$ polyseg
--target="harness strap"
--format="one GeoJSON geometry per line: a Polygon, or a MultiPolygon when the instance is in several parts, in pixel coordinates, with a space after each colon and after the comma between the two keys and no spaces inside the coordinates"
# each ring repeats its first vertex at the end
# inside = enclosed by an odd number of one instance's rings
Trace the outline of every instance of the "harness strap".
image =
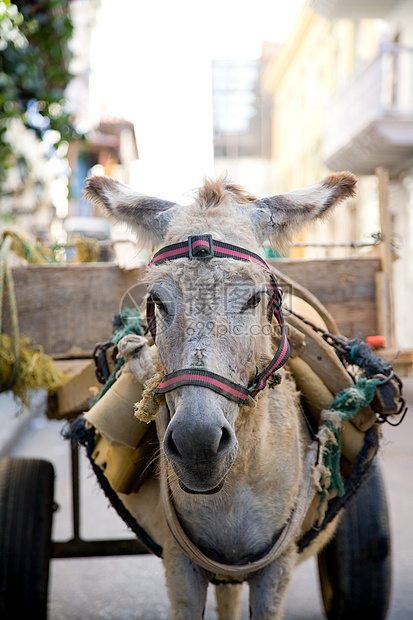
{"type": "Polygon", "coordinates": [[[203,235],[189,236],[187,241],[169,245],[155,253],[148,265],[156,264],[160,264],[170,260],[181,258],[200,259],[207,259],[215,257],[220,258],[231,258],[243,261],[251,261],[258,264],[271,273],[271,270],[264,260],[258,255],[246,249],[223,242],[212,239],[212,235],[203,235]]]}
{"type": "Polygon", "coordinates": [[[155,303],[153,297],[149,294],[147,298],[146,305],[146,312],[147,328],[145,334],[149,331],[151,335],[154,342],[156,342],[156,326],[155,307],[155,303]]]}
{"type": "Polygon", "coordinates": [[[246,388],[223,377],[210,371],[201,370],[198,368],[187,368],[170,373],[165,375],[163,380],[155,390],[156,393],[165,393],[173,390],[183,385],[194,385],[206,387],[224,396],[229,399],[241,404],[250,396],[250,391],[246,388]]]}
{"type": "MultiPolygon", "coordinates": [[[[167,246],[158,251],[153,257],[148,266],[161,263],[179,258],[200,259],[221,258],[230,258],[242,261],[252,261],[261,266],[270,274],[270,314],[275,316],[281,331],[281,340],[276,353],[269,364],[258,374],[254,378],[246,388],[210,371],[197,368],[185,368],[165,375],[163,380],[155,391],[157,393],[165,393],[173,390],[183,385],[196,385],[208,388],[241,405],[250,397],[254,397],[265,388],[268,378],[286,363],[290,354],[290,347],[286,336],[284,320],[282,310],[282,290],[265,261],[258,255],[243,248],[214,240],[211,235],[189,236],[187,241],[167,246]]],[[[147,318],[148,328],[155,343],[156,335],[155,301],[150,294],[147,299],[147,318]]]]}
{"type": "Polygon", "coordinates": [[[286,363],[290,355],[290,347],[286,335],[285,326],[282,309],[282,289],[279,287],[273,274],[270,274],[270,282],[271,296],[270,301],[272,312],[276,319],[281,329],[281,340],[277,350],[270,363],[261,373],[257,374],[249,388],[252,397],[256,396],[259,391],[263,390],[269,377],[286,363]]]}

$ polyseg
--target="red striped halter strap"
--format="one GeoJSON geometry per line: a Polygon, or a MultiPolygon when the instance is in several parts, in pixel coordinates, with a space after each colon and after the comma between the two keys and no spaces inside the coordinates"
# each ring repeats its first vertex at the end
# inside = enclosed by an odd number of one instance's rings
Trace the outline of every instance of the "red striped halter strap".
{"type": "MultiPolygon", "coordinates": [[[[277,350],[271,362],[245,387],[217,374],[210,371],[198,368],[186,368],[165,375],[155,391],[157,393],[166,393],[184,385],[195,385],[208,388],[241,405],[250,397],[254,397],[265,388],[268,378],[285,364],[290,354],[290,349],[286,336],[282,308],[282,291],[268,265],[260,256],[246,249],[212,239],[212,235],[197,235],[188,237],[187,241],[173,244],[160,249],[152,258],[148,265],[158,265],[164,262],[180,258],[198,259],[229,258],[241,261],[251,261],[261,266],[268,272],[270,279],[269,291],[271,315],[274,315],[281,329],[281,340],[277,350]]],[[[148,328],[155,343],[156,339],[155,304],[153,297],[149,295],[147,301],[147,316],[148,328]]]]}

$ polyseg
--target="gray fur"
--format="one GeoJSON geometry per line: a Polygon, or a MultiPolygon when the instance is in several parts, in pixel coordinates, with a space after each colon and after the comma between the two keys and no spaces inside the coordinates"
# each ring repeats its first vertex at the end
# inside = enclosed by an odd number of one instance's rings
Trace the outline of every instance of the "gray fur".
{"type": "Polygon", "coordinates": [[[306,224],[324,215],[343,200],[354,195],[357,179],[350,173],[335,173],[310,186],[283,194],[257,200],[251,204],[257,209],[253,214],[252,218],[259,231],[261,243],[266,239],[284,244],[280,238],[283,234],[287,241],[306,224]]]}
{"type": "Polygon", "coordinates": [[[168,226],[176,210],[180,208],[175,203],[140,194],[119,182],[108,177],[94,176],[86,180],[85,189],[85,196],[101,208],[108,217],[114,220],[125,223],[138,235],[139,241],[153,245],[160,243],[165,237],[168,226]]]}

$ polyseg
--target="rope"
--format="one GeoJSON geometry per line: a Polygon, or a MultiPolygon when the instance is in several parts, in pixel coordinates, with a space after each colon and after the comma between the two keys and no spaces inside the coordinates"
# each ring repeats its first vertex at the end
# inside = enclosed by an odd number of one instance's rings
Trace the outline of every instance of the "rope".
{"type": "Polygon", "coordinates": [[[89,262],[96,262],[100,255],[100,249],[99,244],[97,239],[93,238],[88,238],[78,237],[73,239],[71,243],[72,243],[76,250],[76,262],[84,263],[89,262]]]}
{"type": "Polygon", "coordinates": [[[306,531],[298,542],[298,552],[301,553],[313,542],[322,531],[325,531],[328,526],[339,513],[355,495],[362,484],[370,474],[372,463],[377,452],[380,438],[380,432],[379,425],[375,424],[366,432],[364,445],[349,476],[345,481],[345,493],[342,497],[337,496],[328,500],[328,507],[321,524],[312,527],[306,531]]]}
{"type": "Polygon", "coordinates": [[[99,259],[100,253],[100,248],[98,240],[94,238],[76,237],[72,238],[69,243],[56,243],[49,247],[41,247],[37,244],[32,242],[30,238],[21,231],[15,228],[8,228],[1,231],[5,240],[11,238],[11,246],[9,249],[17,255],[27,260],[29,264],[59,263],[63,262],[61,256],[66,249],[73,248],[76,252],[71,260],[67,260],[67,255],[64,256],[64,262],[74,262],[78,263],[95,262],[99,259]]]}
{"type": "Polygon", "coordinates": [[[30,264],[49,263],[57,262],[46,249],[42,249],[38,245],[33,243],[23,232],[14,228],[1,230],[5,241],[9,240],[9,249],[17,255],[27,260],[30,264]]]}
{"type": "Polygon", "coordinates": [[[93,238],[77,237],[73,237],[67,244],[55,243],[51,248],[51,255],[53,256],[54,262],[61,262],[59,259],[59,254],[63,255],[65,250],[70,248],[75,249],[75,255],[69,262],[84,263],[91,262],[95,262],[99,259],[100,253],[100,245],[97,239],[93,238]]]}
{"type": "Polygon", "coordinates": [[[389,363],[375,354],[370,346],[358,339],[348,340],[348,347],[343,355],[346,362],[351,365],[354,364],[360,367],[365,372],[366,376],[370,377],[376,374],[387,374],[390,367],[389,363]]]}
{"type": "Polygon", "coordinates": [[[55,367],[54,360],[45,354],[43,348],[32,343],[28,337],[20,336],[18,343],[18,352],[17,357],[10,337],[4,334],[0,334],[0,392],[12,390],[15,397],[19,399],[24,406],[28,407],[30,403],[30,391],[40,389],[46,389],[49,393],[54,391],[61,385],[67,381],[67,376],[55,367]]]}
{"type": "MultiPolygon", "coordinates": [[[[378,378],[374,379],[361,378],[356,383],[337,394],[330,408],[322,412],[322,418],[325,425],[333,434],[333,438],[327,443],[323,452],[323,463],[330,473],[329,478],[330,481],[328,491],[337,490],[337,496],[342,497],[345,493],[345,489],[340,472],[341,444],[341,432],[343,422],[351,418],[359,411],[370,404],[375,395],[377,387],[380,381],[378,378]]],[[[324,489],[322,496],[326,493],[324,489]]]]}
{"type": "Polygon", "coordinates": [[[13,383],[15,379],[20,355],[18,318],[17,313],[17,305],[13,281],[8,262],[8,255],[13,245],[13,236],[8,236],[1,247],[0,252],[0,333],[2,337],[1,355],[2,363],[0,368],[2,380],[2,385],[4,381],[4,389],[8,389],[13,383]],[[11,326],[11,338],[3,339],[2,328],[3,299],[5,288],[7,288],[9,305],[11,326]]]}

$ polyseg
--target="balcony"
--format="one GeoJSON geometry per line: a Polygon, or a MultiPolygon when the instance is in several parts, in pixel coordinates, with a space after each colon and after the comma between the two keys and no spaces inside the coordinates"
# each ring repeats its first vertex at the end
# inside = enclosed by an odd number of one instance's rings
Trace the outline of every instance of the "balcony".
{"type": "Polygon", "coordinates": [[[413,49],[394,45],[387,45],[371,63],[353,74],[327,103],[324,132],[321,153],[323,163],[333,170],[349,169],[358,174],[373,174],[376,167],[381,166],[388,168],[391,176],[395,176],[413,164],[413,49]]]}
{"type": "Polygon", "coordinates": [[[354,19],[380,19],[385,18],[388,13],[398,4],[398,0],[311,0],[310,7],[317,13],[329,19],[337,19],[341,18],[354,19]]]}

